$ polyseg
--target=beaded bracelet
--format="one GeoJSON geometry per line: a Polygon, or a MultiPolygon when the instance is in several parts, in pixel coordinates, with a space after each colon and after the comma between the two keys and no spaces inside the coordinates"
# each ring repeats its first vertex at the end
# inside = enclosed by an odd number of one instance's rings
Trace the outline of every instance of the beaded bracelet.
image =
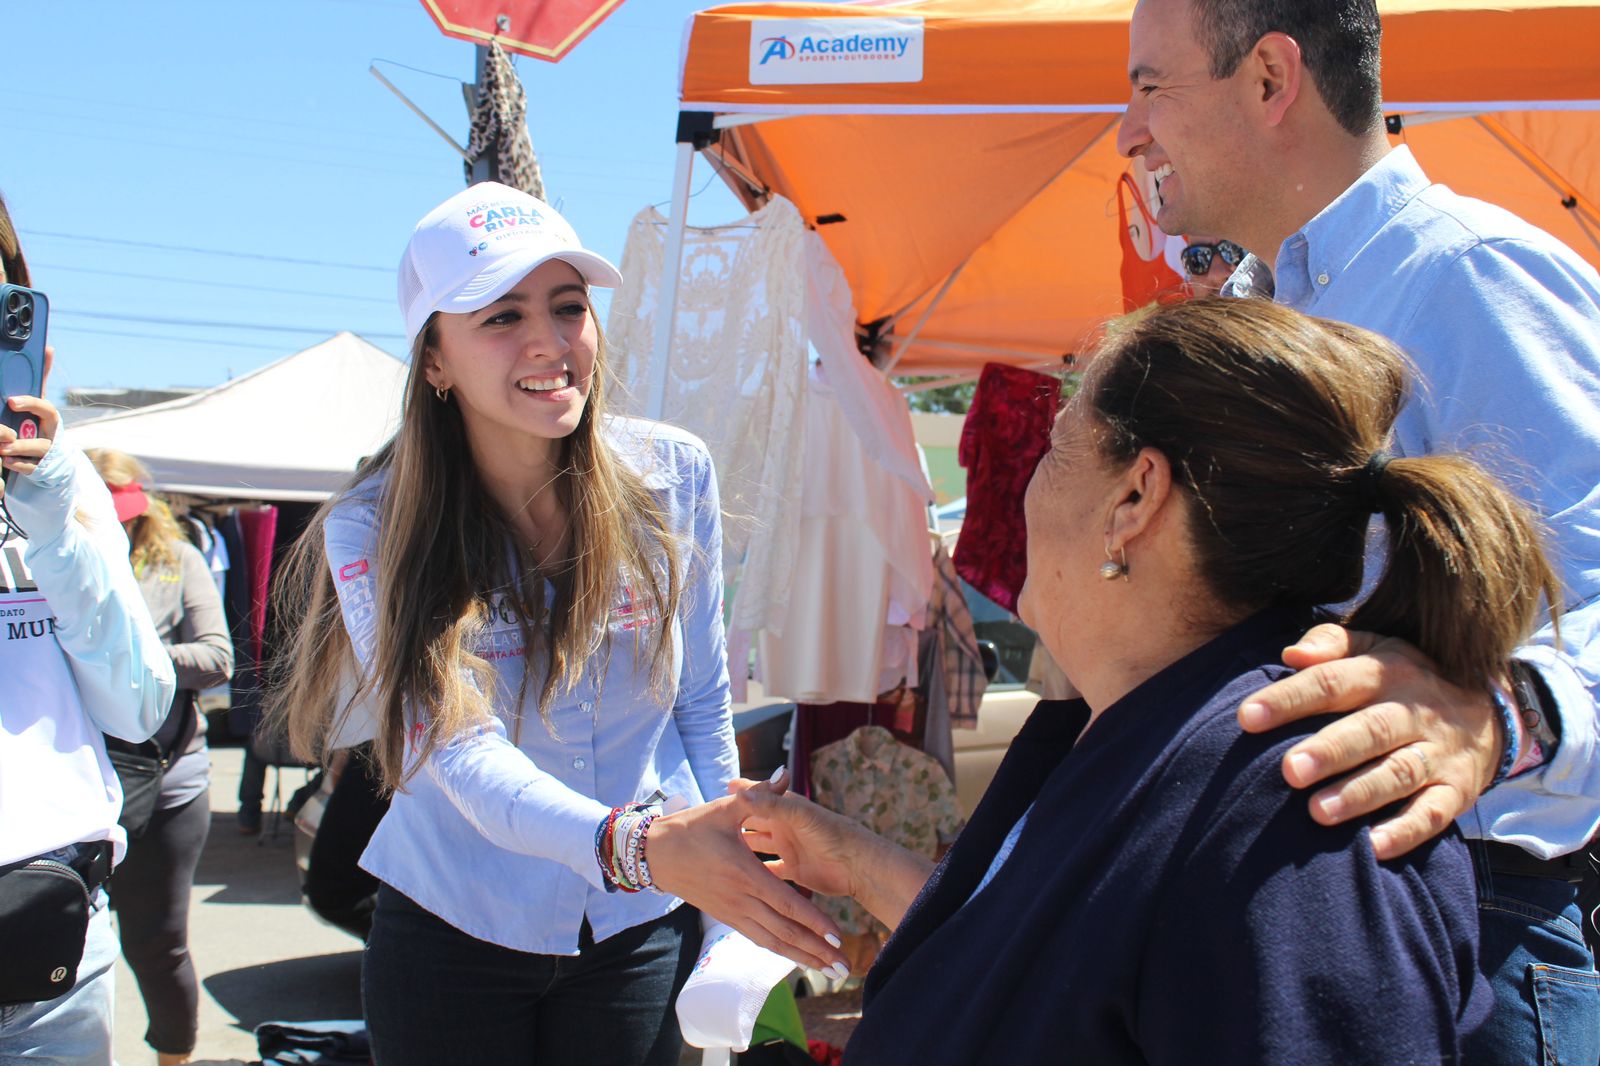
{"type": "Polygon", "coordinates": [[[646,857],[646,847],[649,830],[655,819],[656,815],[650,815],[645,819],[640,836],[638,855],[639,883],[641,888],[657,892],[655,888],[646,857]]]}
{"type": "Polygon", "coordinates": [[[1499,683],[1491,687],[1490,696],[1500,716],[1505,739],[1505,748],[1500,765],[1489,787],[1492,788],[1509,778],[1518,758],[1520,733],[1516,710],[1499,683]]]}
{"type": "Polygon", "coordinates": [[[602,878],[606,891],[613,892],[618,889],[618,885],[612,873],[614,859],[612,845],[612,832],[615,821],[624,808],[614,808],[597,826],[595,845],[596,851],[596,859],[602,873],[602,878]]]}
{"type": "Polygon", "coordinates": [[[600,868],[607,891],[638,892],[654,886],[644,857],[644,849],[649,827],[659,812],[659,805],[652,801],[647,803],[630,803],[614,809],[598,824],[596,832],[596,861],[600,868]]]}
{"type": "Polygon", "coordinates": [[[619,833],[619,837],[623,840],[623,868],[626,879],[630,887],[637,890],[641,887],[637,864],[639,837],[645,820],[645,816],[635,816],[628,821],[625,834],[619,833]]]}
{"type": "Polygon", "coordinates": [[[619,817],[613,829],[612,846],[612,865],[619,889],[625,892],[636,892],[636,873],[631,866],[627,845],[627,841],[638,816],[634,810],[630,808],[619,817]]]}

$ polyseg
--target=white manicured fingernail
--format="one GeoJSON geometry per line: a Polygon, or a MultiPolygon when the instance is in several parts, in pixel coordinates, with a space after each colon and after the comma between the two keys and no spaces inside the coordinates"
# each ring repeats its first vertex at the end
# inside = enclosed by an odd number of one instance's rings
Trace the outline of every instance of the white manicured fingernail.
{"type": "Polygon", "coordinates": [[[782,777],[786,770],[786,767],[780,766],[771,776],[769,779],[769,783],[777,783],[782,777]]]}
{"type": "Polygon", "coordinates": [[[830,933],[825,935],[824,939],[833,947],[837,949],[841,948],[841,941],[839,937],[830,933]]]}
{"type": "Polygon", "coordinates": [[[831,975],[841,982],[847,980],[850,975],[850,970],[843,962],[833,964],[828,971],[831,975]]]}

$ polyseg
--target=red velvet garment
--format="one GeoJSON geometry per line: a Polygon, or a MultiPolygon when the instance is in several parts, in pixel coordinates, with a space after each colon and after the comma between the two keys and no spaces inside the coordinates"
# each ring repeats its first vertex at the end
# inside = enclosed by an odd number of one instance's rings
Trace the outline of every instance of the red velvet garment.
{"type": "Polygon", "coordinates": [[[269,505],[258,508],[241,508],[238,513],[246,550],[246,563],[250,594],[249,634],[256,663],[263,661],[272,561],[277,527],[278,509],[269,505]]]}
{"type": "Polygon", "coordinates": [[[1056,377],[990,362],[984,366],[960,439],[959,460],[967,472],[967,510],[952,561],[958,574],[983,594],[1013,614],[1027,572],[1023,496],[1036,466],[1049,447],[1050,430],[1059,403],[1060,383],[1056,377]]]}

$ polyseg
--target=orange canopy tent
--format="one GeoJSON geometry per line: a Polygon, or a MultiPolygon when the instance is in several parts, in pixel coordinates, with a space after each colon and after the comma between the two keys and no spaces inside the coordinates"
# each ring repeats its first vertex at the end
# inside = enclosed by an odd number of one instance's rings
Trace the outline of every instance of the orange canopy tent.
{"type": "MultiPolygon", "coordinates": [[[[1082,348],[1102,322],[1123,310],[1119,277],[1121,250],[1116,185],[1131,164],[1115,152],[1115,128],[1128,95],[1126,56],[1130,0],[904,0],[896,3],[744,3],[698,12],[686,27],[682,59],[679,152],[662,300],[671,307],[694,151],[704,153],[752,209],[774,192],[792,200],[823,237],[850,281],[861,327],[883,340],[899,374],[970,374],[986,361],[1045,364],[1082,348]]],[[[1385,27],[1384,92],[1394,139],[1410,143],[1431,178],[1516,211],[1600,265],[1600,0],[1379,0],[1385,27]]],[[[663,332],[656,347],[657,374],[665,375],[663,332]]]]}

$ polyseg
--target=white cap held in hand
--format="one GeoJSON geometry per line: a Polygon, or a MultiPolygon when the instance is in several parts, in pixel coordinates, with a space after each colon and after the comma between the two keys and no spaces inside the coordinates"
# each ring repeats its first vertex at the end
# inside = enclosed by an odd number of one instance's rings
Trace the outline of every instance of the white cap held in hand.
{"type": "Polygon", "coordinates": [[[795,964],[784,957],[759,946],[726,925],[703,917],[704,945],[693,972],[677,998],[676,1010],[684,1038],[691,1046],[703,1048],[730,1048],[738,1053],[748,1050],[756,1019],[773,988],[795,968],[795,964]]]}

